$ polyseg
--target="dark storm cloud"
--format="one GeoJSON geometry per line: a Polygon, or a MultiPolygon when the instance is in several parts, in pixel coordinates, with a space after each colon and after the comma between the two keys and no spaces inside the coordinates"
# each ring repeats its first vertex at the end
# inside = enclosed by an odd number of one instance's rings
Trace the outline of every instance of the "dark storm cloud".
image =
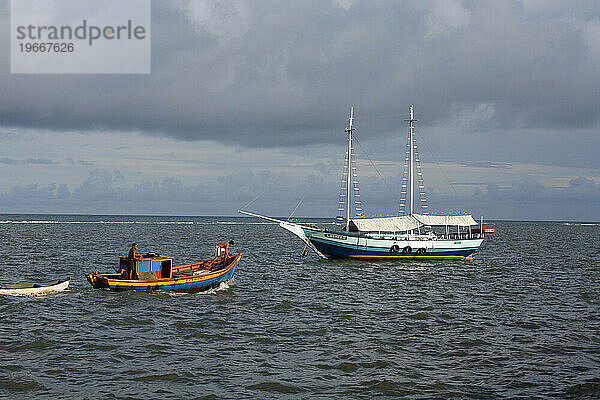
{"type": "MultiPolygon", "coordinates": [[[[440,125],[460,119],[461,129],[484,131],[499,128],[547,128],[550,133],[560,127],[587,128],[598,127],[600,95],[600,2],[511,1],[493,2],[461,1],[249,1],[153,1],[152,52],[152,75],[10,75],[7,31],[0,38],[0,126],[92,130],[96,129],[137,130],[152,135],[164,135],[186,140],[208,139],[251,146],[284,146],[338,141],[350,104],[357,104],[362,125],[373,136],[386,134],[398,124],[398,118],[380,118],[391,115],[403,118],[407,104],[417,104],[427,124],[440,125]]],[[[8,26],[8,0],[3,0],[0,7],[0,25],[8,26]]]]}
{"type": "Polygon", "coordinates": [[[461,162],[462,165],[479,168],[505,169],[511,169],[512,165],[509,163],[497,162],[493,162],[480,161],[476,162],[461,162]]]}
{"type": "Polygon", "coordinates": [[[70,157],[66,158],[66,162],[67,162],[71,165],[78,165],[84,167],[90,167],[94,165],[94,162],[90,161],[82,160],[76,160],[70,157]]]}
{"type": "Polygon", "coordinates": [[[51,212],[114,213],[151,213],[189,215],[230,215],[246,204],[256,210],[273,215],[288,215],[301,198],[306,198],[306,207],[299,207],[298,211],[316,215],[333,215],[337,207],[336,188],[325,189],[322,178],[312,175],[302,178],[269,171],[254,173],[250,170],[216,177],[198,184],[185,186],[176,177],[169,177],[158,180],[126,184],[119,170],[96,169],[91,171],[84,181],[70,189],[67,185],[54,183],[49,185],[32,184],[15,186],[5,193],[0,193],[0,207],[6,212],[51,212]]]}
{"type": "Polygon", "coordinates": [[[5,157],[1,157],[0,160],[0,164],[15,165],[19,163],[19,160],[14,159],[5,157]]]}
{"type": "Polygon", "coordinates": [[[29,158],[25,160],[20,160],[4,157],[0,157],[0,164],[15,165],[21,164],[38,165],[50,165],[57,164],[60,162],[45,158],[29,158]]]}
{"type": "MultiPolygon", "coordinates": [[[[92,170],[82,183],[71,188],[64,184],[39,185],[35,184],[16,186],[4,193],[0,193],[0,207],[6,212],[124,213],[130,214],[149,213],[167,215],[232,215],[236,209],[241,208],[271,215],[288,216],[298,204],[295,216],[316,216],[335,217],[337,205],[337,187],[315,175],[299,178],[290,175],[268,171],[254,173],[250,170],[221,176],[195,185],[183,185],[177,178],[171,177],[127,185],[119,171],[92,170]]],[[[597,221],[598,217],[596,211],[600,205],[600,185],[585,177],[572,178],[566,187],[553,187],[545,185],[527,176],[504,185],[493,184],[483,185],[472,194],[440,194],[432,190],[428,192],[428,200],[437,210],[460,212],[473,211],[476,218],[484,214],[486,218],[597,221]]],[[[393,214],[397,212],[398,200],[397,193],[386,192],[379,186],[367,181],[362,187],[365,194],[363,198],[366,213],[393,214]]],[[[397,176],[389,180],[392,185],[401,178],[397,176]]]]}
{"type": "Polygon", "coordinates": [[[600,186],[591,179],[584,177],[579,177],[571,179],[566,187],[553,187],[547,186],[530,177],[515,180],[506,186],[500,186],[496,184],[489,184],[484,191],[478,193],[464,203],[468,208],[477,204],[477,208],[481,210],[489,209],[488,215],[498,218],[510,219],[592,221],[598,221],[598,215],[596,211],[600,205],[600,186]]]}
{"type": "Polygon", "coordinates": [[[30,158],[25,161],[26,164],[30,164],[47,165],[57,164],[58,162],[52,160],[47,158],[30,158]]]}
{"type": "Polygon", "coordinates": [[[30,184],[23,186],[14,186],[11,191],[1,194],[0,198],[5,206],[10,207],[20,206],[18,205],[23,202],[31,204],[38,204],[43,207],[49,205],[44,203],[49,200],[64,200],[70,198],[71,194],[68,188],[65,184],[59,184],[53,183],[46,186],[41,186],[37,184],[30,184]]]}

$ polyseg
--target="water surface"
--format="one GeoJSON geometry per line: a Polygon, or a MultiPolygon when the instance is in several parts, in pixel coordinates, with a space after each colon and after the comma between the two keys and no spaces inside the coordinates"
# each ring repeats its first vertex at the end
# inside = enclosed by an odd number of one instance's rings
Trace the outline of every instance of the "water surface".
{"type": "Polygon", "coordinates": [[[216,217],[165,217],[0,215],[0,236],[2,242],[0,283],[50,280],[71,276],[71,287],[64,293],[37,298],[0,296],[0,398],[199,398],[222,399],[255,398],[371,398],[375,397],[436,398],[600,398],[600,226],[596,224],[496,222],[497,235],[488,236],[474,262],[426,262],[322,261],[313,256],[300,260],[303,245],[279,226],[252,219],[216,217]],[[212,257],[215,242],[234,239],[236,250],[245,252],[232,283],[205,294],[114,293],[92,289],[83,275],[94,270],[109,272],[134,240],[142,252],[152,251],[173,256],[178,264],[212,257]]]}

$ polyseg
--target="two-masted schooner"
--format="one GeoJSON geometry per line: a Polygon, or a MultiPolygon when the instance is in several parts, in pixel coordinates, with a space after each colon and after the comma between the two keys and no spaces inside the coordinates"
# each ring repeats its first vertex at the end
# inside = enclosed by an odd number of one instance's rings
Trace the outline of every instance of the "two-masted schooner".
{"type": "Polygon", "coordinates": [[[430,215],[427,211],[422,174],[415,135],[414,108],[411,104],[408,121],[409,125],[404,174],[398,216],[369,218],[363,216],[362,205],[359,199],[353,140],[354,130],[354,110],[352,106],[347,128],[348,142],[338,211],[346,213],[338,218],[343,222],[340,230],[334,231],[272,218],[242,210],[237,212],[276,222],[285,229],[291,231],[322,258],[339,258],[348,257],[362,259],[471,259],[484,241],[483,217],[478,225],[471,215],[430,215]],[[420,214],[416,212],[415,194],[416,190],[423,210],[420,214]]]}

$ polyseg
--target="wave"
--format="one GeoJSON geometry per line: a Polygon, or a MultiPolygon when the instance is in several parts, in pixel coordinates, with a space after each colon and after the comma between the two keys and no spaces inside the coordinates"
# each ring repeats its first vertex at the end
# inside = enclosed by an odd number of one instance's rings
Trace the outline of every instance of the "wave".
{"type": "Polygon", "coordinates": [[[106,221],[102,220],[98,221],[70,221],[48,220],[0,220],[0,224],[127,224],[158,225],[273,225],[278,223],[276,222],[253,222],[231,221],[201,222],[187,221],[106,221]]]}
{"type": "Polygon", "coordinates": [[[246,222],[228,221],[218,221],[215,223],[206,223],[209,224],[216,224],[235,225],[263,225],[278,224],[275,222],[246,222]]]}
{"type": "Polygon", "coordinates": [[[172,224],[181,225],[179,224],[188,225],[192,225],[196,223],[189,221],[67,221],[45,220],[31,220],[21,221],[5,220],[0,222],[0,224],[144,224],[153,225],[172,224]]]}
{"type": "Polygon", "coordinates": [[[600,226],[600,223],[565,223],[562,225],[569,226],[600,226]]]}

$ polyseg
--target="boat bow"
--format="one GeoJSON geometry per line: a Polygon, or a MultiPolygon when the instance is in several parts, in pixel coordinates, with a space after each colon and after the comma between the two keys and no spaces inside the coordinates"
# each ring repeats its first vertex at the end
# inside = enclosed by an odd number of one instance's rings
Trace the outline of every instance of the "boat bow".
{"type": "Polygon", "coordinates": [[[289,231],[298,237],[312,250],[321,258],[327,258],[324,254],[319,251],[310,241],[306,235],[304,230],[315,230],[315,228],[310,227],[303,225],[290,222],[254,213],[239,209],[238,213],[259,218],[273,222],[278,223],[280,227],[289,231]]]}

